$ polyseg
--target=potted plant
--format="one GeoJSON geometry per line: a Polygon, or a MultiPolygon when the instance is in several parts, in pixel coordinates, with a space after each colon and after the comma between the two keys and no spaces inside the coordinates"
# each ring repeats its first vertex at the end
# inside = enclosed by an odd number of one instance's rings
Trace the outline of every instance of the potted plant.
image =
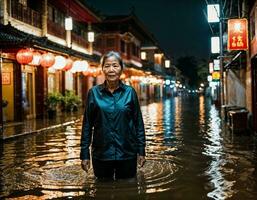
{"type": "Polygon", "coordinates": [[[3,108],[7,107],[9,102],[7,100],[3,99],[2,100],[2,108],[3,108]]]}
{"type": "Polygon", "coordinates": [[[81,100],[79,96],[75,95],[74,91],[67,90],[66,89],[65,94],[63,98],[63,102],[64,108],[66,111],[72,112],[78,110],[78,108],[81,104],[81,100]]]}
{"type": "Polygon", "coordinates": [[[49,118],[51,118],[55,116],[56,114],[58,105],[61,103],[63,97],[61,93],[57,92],[51,92],[53,93],[49,93],[45,101],[45,104],[47,108],[49,118]]]}
{"type": "Polygon", "coordinates": [[[2,100],[2,106],[3,110],[2,115],[3,113],[2,117],[3,115],[3,120],[5,123],[6,120],[5,109],[8,105],[9,102],[7,100],[3,99],[2,100]]]}

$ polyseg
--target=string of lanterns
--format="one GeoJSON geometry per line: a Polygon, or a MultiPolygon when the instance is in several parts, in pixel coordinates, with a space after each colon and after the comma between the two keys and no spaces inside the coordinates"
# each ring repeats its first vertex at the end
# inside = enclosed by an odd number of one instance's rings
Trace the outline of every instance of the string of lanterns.
{"type": "Polygon", "coordinates": [[[70,70],[72,73],[81,72],[82,72],[83,75],[88,76],[93,76],[95,77],[101,74],[101,70],[99,68],[95,68],[89,67],[88,61],[84,60],[78,60],[74,61],[70,58],[66,58],[63,56],[57,55],[56,57],[54,54],[47,52],[42,54],[35,50],[30,48],[26,48],[28,49],[21,49],[17,52],[16,57],[17,62],[21,64],[26,64],[34,66],[39,66],[41,65],[42,67],[51,68],[51,71],[58,70],[62,70],[66,71],[70,70]]]}

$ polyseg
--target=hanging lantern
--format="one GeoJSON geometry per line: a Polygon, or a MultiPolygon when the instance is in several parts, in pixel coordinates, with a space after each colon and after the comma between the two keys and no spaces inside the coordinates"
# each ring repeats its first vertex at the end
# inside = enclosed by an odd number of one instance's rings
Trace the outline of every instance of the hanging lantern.
{"type": "Polygon", "coordinates": [[[93,31],[89,31],[88,34],[88,42],[94,42],[95,38],[95,35],[93,31]]]}
{"type": "Polygon", "coordinates": [[[73,28],[73,22],[72,17],[69,17],[65,18],[65,30],[69,31],[67,30],[71,31],[73,28]]]}
{"type": "Polygon", "coordinates": [[[63,69],[66,65],[66,59],[62,56],[56,56],[55,58],[55,62],[53,66],[52,67],[57,70],[63,69]]]}
{"type": "Polygon", "coordinates": [[[39,52],[35,51],[34,53],[33,51],[33,58],[31,62],[30,61],[29,65],[38,66],[40,65],[40,63],[42,56],[39,52]]]}
{"type": "Polygon", "coordinates": [[[86,71],[88,70],[88,66],[89,66],[87,61],[83,60],[85,61],[75,61],[72,66],[71,71],[73,73],[86,71]]]}
{"type": "Polygon", "coordinates": [[[73,64],[73,60],[69,58],[67,59],[66,60],[66,64],[64,68],[62,69],[66,71],[67,71],[71,69],[73,64]]]}
{"type": "Polygon", "coordinates": [[[73,73],[79,72],[78,71],[80,64],[81,61],[77,60],[78,61],[74,61],[71,69],[69,70],[73,73]]]}
{"type": "Polygon", "coordinates": [[[96,68],[92,68],[92,76],[95,77],[98,75],[97,69],[96,68]]]}
{"type": "Polygon", "coordinates": [[[42,55],[41,62],[40,61],[41,66],[46,67],[52,67],[50,66],[54,65],[55,61],[55,58],[53,54],[51,53],[46,53],[42,55]]]}
{"type": "Polygon", "coordinates": [[[89,76],[90,72],[89,74],[89,71],[82,71],[82,74],[85,76],[89,76]]]}
{"type": "Polygon", "coordinates": [[[120,77],[120,79],[124,80],[126,77],[126,76],[123,72],[120,77]]]}
{"type": "Polygon", "coordinates": [[[80,72],[87,71],[89,66],[88,62],[85,60],[81,61],[80,69],[79,67],[80,72]]]}
{"type": "Polygon", "coordinates": [[[102,72],[101,68],[97,68],[97,77],[99,74],[100,76],[102,72]]]}
{"type": "Polygon", "coordinates": [[[21,64],[26,64],[30,63],[33,59],[33,53],[31,49],[22,49],[18,51],[16,55],[17,62],[21,64]]]}

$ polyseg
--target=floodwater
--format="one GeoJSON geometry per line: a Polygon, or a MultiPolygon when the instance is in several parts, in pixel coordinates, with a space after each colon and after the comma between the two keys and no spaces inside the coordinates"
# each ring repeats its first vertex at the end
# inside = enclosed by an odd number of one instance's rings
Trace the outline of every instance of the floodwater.
{"type": "Polygon", "coordinates": [[[79,158],[81,123],[61,129],[36,135],[32,135],[1,143],[0,168],[0,199],[112,199],[215,199],[245,199],[249,200],[257,198],[257,175],[256,170],[257,162],[256,137],[246,133],[236,134],[224,129],[218,111],[210,102],[211,101],[202,97],[177,97],[157,102],[148,103],[141,106],[145,123],[147,143],[147,161],[144,167],[138,170],[137,178],[128,180],[102,182],[95,179],[92,170],[88,174],[81,170],[79,158]]]}

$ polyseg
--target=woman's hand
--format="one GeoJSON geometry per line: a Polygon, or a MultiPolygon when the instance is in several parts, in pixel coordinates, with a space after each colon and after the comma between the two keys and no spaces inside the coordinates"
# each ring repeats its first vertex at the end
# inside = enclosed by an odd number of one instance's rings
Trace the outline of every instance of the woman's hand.
{"type": "Polygon", "coordinates": [[[88,172],[88,171],[90,167],[90,160],[82,160],[81,162],[81,166],[84,171],[87,172],[88,172]]]}
{"type": "Polygon", "coordinates": [[[140,168],[143,167],[146,161],[145,158],[145,156],[138,156],[138,164],[140,168]]]}

